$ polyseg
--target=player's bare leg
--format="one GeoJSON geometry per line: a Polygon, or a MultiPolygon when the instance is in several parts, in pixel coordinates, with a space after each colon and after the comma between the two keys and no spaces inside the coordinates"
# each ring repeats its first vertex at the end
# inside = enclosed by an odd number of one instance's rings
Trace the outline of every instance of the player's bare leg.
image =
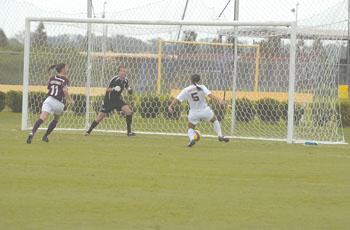
{"type": "Polygon", "coordinates": [[[214,127],[214,131],[217,133],[218,139],[221,142],[229,142],[229,138],[224,137],[222,134],[221,126],[219,122],[216,117],[215,115],[210,121],[212,122],[214,127]]]}
{"type": "Polygon", "coordinates": [[[90,134],[95,127],[105,118],[107,114],[103,112],[99,112],[99,113],[96,118],[92,123],[90,127],[86,133],[85,132],[85,136],[91,135],[90,134]]]}
{"type": "Polygon", "coordinates": [[[190,141],[189,142],[187,146],[188,147],[192,147],[196,143],[194,139],[194,133],[195,135],[194,128],[195,130],[195,125],[189,122],[188,125],[188,136],[190,141]]]}
{"type": "Polygon", "coordinates": [[[54,118],[50,123],[46,132],[42,138],[42,141],[47,142],[49,142],[48,135],[53,131],[57,124],[59,120],[60,116],[61,115],[56,115],[55,113],[54,118]]]}
{"type": "Polygon", "coordinates": [[[135,136],[136,134],[131,131],[132,117],[133,113],[130,107],[128,106],[130,105],[124,105],[124,107],[123,105],[121,109],[125,114],[126,121],[127,127],[127,136],[135,136]]]}
{"type": "Polygon", "coordinates": [[[26,142],[28,143],[26,144],[31,144],[33,138],[38,129],[41,125],[47,118],[49,115],[49,113],[45,111],[42,111],[40,115],[38,120],[35,123],[31,132],[32,133],[29,133],[28,137],[26,142]]]}

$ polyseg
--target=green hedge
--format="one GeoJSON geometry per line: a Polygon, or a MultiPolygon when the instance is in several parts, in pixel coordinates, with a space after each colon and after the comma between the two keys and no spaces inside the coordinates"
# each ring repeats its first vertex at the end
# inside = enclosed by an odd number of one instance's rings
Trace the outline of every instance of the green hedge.
{"type": "Polygon", "coordinates": [[[224,120],[226,112],[226,105],[218,103],[217,101],[211,100],[209,101],[209,105],[213,111],[218,120],[219,121],[220,121],[224,120]]]}
{"type": "Polygon", "coordinates": [[[97,115],[100,111],[101,107],[104,97],[105,96],[95,96],[97,97],[92,97],[91,100],[92,110],[95,111],[95,112],[97,115]]]}
{"type": "Polygon", "coordinates": [[[10,90],[12,91],[7,92],[6,97],[6,105],[10,108],[12,112],[17,112],[15,113],[22,112],[22,92],[20,91],[16,91],[10,90]]]}
{"type": "MultiPolygon", "coordinates": [[[[297,104],[295,104],[294,109],[294,124],[298,126],[300,122],[304,115],[305,111],[305,110],[301,105],[297,104]]],[[[281,101],[280,106],[282,112],[282,116],[281,118],[287,122],[288,120],[288,102],[282,102],[281,101]]]]}
{"type": "Polygon", "coordinates": [[[243,99],[237,99],[235,103],[235,115],[236,121],[241,122],[248,122],[254,119],[254,118],[256,114],[255,104],[253,102],[246,98],[241,98],[243,99]]]}
{"type": "Polygon", "coordinates": [[[136,113],[138,108],[137,107],[137,100],[138,102],[137,98],[138,100],[137,96],[136,96],[133,94],[129,95],[131,94],[128,94],[124,96],[123,97],[124,102],[130,106],[132,111],[135,113],[136,113]]]}
{"type": "MultiPolygon", "coordinates": [[[[287,102],[280,102],[274,99],[270,98],[261,99],[256,102],[250,101],[248,98],[236,99],[236,107],[235,109],[236,121],[241,122],[248,122],[254,119],[255,116],[259,117],[262,121],[270,123],[275,123],[281,120],[287,121],[288,117],[288,106],[287,102]]],[[[188,111],[188,104],[178,104],[174,106],[174,113],[168,113],[168,106],[173,99],[170,95],[126,95],[124,98],[125,102],[130,105],[135,113],[140,113],[142,118],[154,118],[162,114],[165,119],[179,119],[183,111],[188,111]]],[[[314,102],[309,108],[312,116],[312,120],[315,126],[323,126],[328,122],[335,119],[335,113],[334,103],[314,102]]],[[[14,112],[22,112],[22,91],[10,91],[7,93],[0,92],[0,111],[2,111],[6,105],[14,112]]],[[[39,113],[43,102],[46,97],[46,93],[38,92],[30,92],[28,99],[29,111],[33,113],[39,113]]],[[[86,99],[84,94],[71,94],[76,104],[72,107],[72,111],[77,115],[85,115],[86,109],[86,99]]],[[[340,112],[342,123],[344,127],[350,126],[350,100],[340,102],[340,112]]],[[[209,103],[219,120],[223,120],[226,114],[227,108],[224,106],[210,101],[209,103]]],[[[297,126],[305,113],[305,109],[300,104],[295,105],[294,121],[297,126]]],[[[89,98],[92,105],[92,111],[99,112],[103,97],[102,95],[89,98]]]]}
{"type": "Polygon", "coordinates": [[[0,91],[0,113],[5,107],[5,102],[6,94],[5,93],[0,91]]]}
{"type": "Polygon", "coordinates": [[[350,100],[343,100],[345,101],[341,101],[340,106],[340,111],[342,123],[344,127],[349,127],[350,125],[350,100]]]}
{"type": "Polygon", "coordinates": [[[274,99],[270,98],[263,98],[265,99],[261,99],[256,102],[256,111],[259,118],[263,121],[269,123],[275,123],[279,122],[281,118],[283,113],[281,109],[281,103],[278,101],[274,99]]]}
{"type": "Polygon", "coordinates": [[[154,95],[150,95],[142,98],[140,104],[139,112],[142,118],[156,118],[158,115],[160,111],[161,103],[159,97],[154,95]]]}
{"type": "Polygon", "coordinates": [[[86,113],[86,96],[83,94],[72,94],[71,96],[75,103],[74,104],[72,107],[72,110],[76,115],[81,116],[85,115],[86,113]]]}
{"type": "Polygon", "coordinates": [[[173,97],[169,96],[164,96],[160,98],[162,102],[161,112],[162,112],[165,119],[174,119],[178,120],[181,116],[182,111],[182,107],[180,103],[176,103],[173,108],[173,113],[170,113],[168,110],[168,108],[171,103],[174,99],[173,97]]]}
{"type": "Polygon", "coordinates": [[[42,105],[47,96],[47,94],[43,92],[30,92],[28,96],[28,104],[29,108],[28,108],[31,113],[36,114],[41,112],[42,105]]]}
{"type": "MultiPolygon", "coordinates": [[[[168,113],[168,106],[173,99],[170,95],[163,95],[159,96],[155,95],[139,95],[135,94],[131,95],[128,94],[123,96],[125,103],[129,105],[134,113],[140,113],[142,118],[154,118],[161,114],[163,115],[165,119],[179,119],[181,115],[182,110],[183,110],[181,105],[174,105],[174,113],[168,113]]],[[[91,97],[90,101],[91,101],[93,109],[97,114],[99,112],[104,96],[100,95],[102,96],[91,97]]],[[[79,101],[82,98],[79,96],[79,101]]],[[[76,98],[78,96],[73,96],[76,98]]]]}
{"type": "Polygon", "coordinates": [[[318,127],[323,126],[334,118],[335,117],[331,115],[336,113],[335,112],[334,103],[319,102],[317,103],[313,103],[312,106],[312,117],[314,126],[318,127]]]}

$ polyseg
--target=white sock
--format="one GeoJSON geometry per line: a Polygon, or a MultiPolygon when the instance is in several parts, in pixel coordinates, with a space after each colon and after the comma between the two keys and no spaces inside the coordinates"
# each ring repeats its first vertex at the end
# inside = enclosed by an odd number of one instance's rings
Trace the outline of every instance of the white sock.
{"type": "Polygon", "coordinates": [[[219,121],[217,120],[213,122],[214,129],[218,136],[219,137],[223,136],[222,135],[221,127],[219,121]]]}
{"type": "Polygon", "coordinates": [[[188,136],[191,142],[191,140],[194,140],[194,135],[195,133],[193,129],[191,128],[189,128],[188,131],[188,136]]]}

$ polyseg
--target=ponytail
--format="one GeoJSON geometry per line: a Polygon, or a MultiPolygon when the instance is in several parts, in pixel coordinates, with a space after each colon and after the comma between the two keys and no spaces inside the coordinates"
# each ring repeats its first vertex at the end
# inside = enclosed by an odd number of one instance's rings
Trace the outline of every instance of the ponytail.
{"type": "Polygon", "coordinates": [[[48,73],[54,69],[55,69],[57,73],[60,73],[63,68],[65,68],[66,64],[62,63],[58,64],[55,64],[50,66],[48,70],[48,73]]]}
{"type": "Polygon", "coordinates": [[[52,65],[48,68],[48,73],[50,73],[56,66],[56,64],[52,65]]]}
{"type": "Polygon", "coordinates": [[[201,91],[202,89],[200,86],[195,83],[192,83],[196,86],[197,90],[201,91]]]}

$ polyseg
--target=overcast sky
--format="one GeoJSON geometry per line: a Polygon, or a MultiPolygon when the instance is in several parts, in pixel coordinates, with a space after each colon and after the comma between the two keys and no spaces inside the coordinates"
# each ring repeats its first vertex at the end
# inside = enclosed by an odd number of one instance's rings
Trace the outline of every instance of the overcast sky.
{"type": "MultiPolygon", "coordinates": [[[[274,0],[240,0],[240,3],[242,10],[247,11],[251,10],[255,12],[256,10],[251,8],[258,8],[266,10],[269,8],[273,10],[275,9],[278,11],[270,11],[282,16],[284,10],[289,10],[294,7],[299,1],[299,12],[301,17],[316,13],[339,2],[347,2],[344,0],[274,0]]],[[[69,13],[85,13],[86,11],[87,0],[23,0],[19,2],[30,2],[41,8],[51,10],[57,10],[69,13]]],[[[107,11],[121,11],[127,9],[134,8],[149,4],[151,3],[162,2],[161,0],[109,0],[92,0],[94,6],[96,11],[99,16],[102,12],[104,2],[107,2],[107,11]]],[[[189,8],[191,8],[191,4],[199,3],[205,5],[210,8],[213,8],[217,15],[229,0],[189,0],[190,4],[189,8]]],[[[184,7],[186,0],[171,0],[181,7],[184,7]]],[[[233,8],[234,0],[232,0],[228,8],[233,8]]],[[[287,17],[292,15],[289,11],[287,17]]],[[[243,11],[241,16],[244,17],[243,11]]],[[[264,15],[264,12],[260,13],[264,15]]]]}
{"type": "MultiPolygon", "coordinates": [[[[249,17],[250,19],[253,15],[248,11],[256,12],[258,8],[269,12],[260,12],[261,15],[272,13],[276,14],[277,17],[285,17],[290,18],[294,16],[290,11],[299,1],[299,14],[301,18],[317,13],[343,0],[240,0],[240,7],[242,11],[240,16],[243,18],[249,17]]],[[[20,2],[30,2],[41,8],[49,10],[56,10],[69,13],[85,13],[86,11],[87,0],[23,0],[20,2]]],[[[104,0],[92,0],[97,15],[100,16],[102,12],[104,2],[107,2],[107,11],[120,11],[138,7],[152,3],[163,1],[159,0],[104,0]]],[[[217,16],[229,0],[189,0],[190,2],[189,8],[192,8],[191,5],[196,6],[198,3],[213,9],[217,16]]],[[[171,0],[182,9],[184,7],[186,0],[171,0]]],[[[231,0],[231,2],[228,9],[233,9],[234,0],[231,0]]]]}
{"type": "MultiPolygon", "coordinates": [[[[318,20],[331,20],[335,21],[339,19],[333,19],[328,17],[336,17],[343,18],[347,12],[345,9],[347,5],[347,0],[240,0],[240,10],[239,19],[242,21],[249,21],[294,20],[296,15],[290,11],[299,3],[298,10],[298,19],[302,20],[306,18],[314,17],[318,20]],[[334,15],[329,16],[320,14],[326,10],[333,7],[335,10],[334,15]],[[334,7],[338,5],[338,8],[334,7]]],[[[19,31],[24,30],[24,18],[27,16],[39,16],[80,17],[86,17],[87,0],[0,0],[0,28],[4,29],[6,34],[10,37],[19,31]]],[[[106,2],[106,17],[119,19],[178,20],[180,19],[186,0],[92,0],[96,17],[101,17],[103,9],[104,2],[106,2]]],[[[229,0],[190,0],[185,20],[215,20],[227,2],[229,0]]],[[[231,0],[231,2],[221,19],[227,21],[233,20],[234,4],[234,0],[231,0]]]]}

